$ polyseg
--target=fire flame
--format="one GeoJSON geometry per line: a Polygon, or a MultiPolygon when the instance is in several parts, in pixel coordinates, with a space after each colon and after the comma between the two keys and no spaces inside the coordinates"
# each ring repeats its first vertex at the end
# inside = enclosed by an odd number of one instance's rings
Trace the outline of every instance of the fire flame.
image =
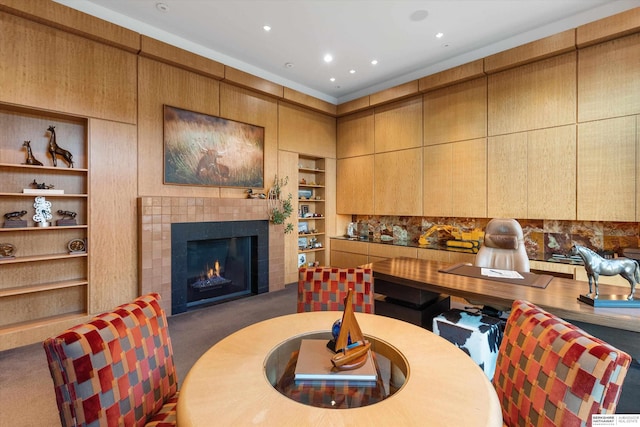
{"type": "Polygon", "coordinates": [[[209,279],[213,277],[220,277],[220,265],[218,261],[219,260],[216,260],[214,266],[214,268],[208,268],[207,273],[207,278],[209,279]]]}

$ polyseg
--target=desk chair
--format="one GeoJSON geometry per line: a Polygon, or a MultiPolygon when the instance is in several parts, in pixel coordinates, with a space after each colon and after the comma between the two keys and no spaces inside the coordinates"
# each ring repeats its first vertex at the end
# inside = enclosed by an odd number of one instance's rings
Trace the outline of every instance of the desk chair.
{"type": "Polygon", "coordinates": [[[514,219],[493,218],[486,226],[484,240],[475,258],[474,265],[480,267],[493,268],[526,272],[530,272],[530,265],[524,243],[524,237],[522,229],[519,223],[514,219]]]}
{"type": "Polygon", "coordinates": [[[43,344],[53,381],[62,427],[81,426],[125,426],[167,427],[176,425],[177,388],[178,383],[173,360],[173,355],[166,316],[159,303],[159,294],[148,294],[94,318],[87,323],[75,326],[57,336],[46,339],[43,344]]]}
{"type": "Polygon", "coordinates": [[[344,311],[344,302],[349,288],[354,289],[354,296],[353,307],[355,312],[374,313],[373,271],[369,268],[302,267],[299,271],[297,312],[320,311],[344,311]]]}
{"type": "Polygon", "coordinates": [[[493,383],[502,406],[503,419],[505,426],[544,426],[550,425],[563,426],[591,426],[591,414],[601,414],[614,413],[631,360],[629,355],[594,337],[573,325],[525,301],[518,300],[513,303],[500,348],[493,383]]]}

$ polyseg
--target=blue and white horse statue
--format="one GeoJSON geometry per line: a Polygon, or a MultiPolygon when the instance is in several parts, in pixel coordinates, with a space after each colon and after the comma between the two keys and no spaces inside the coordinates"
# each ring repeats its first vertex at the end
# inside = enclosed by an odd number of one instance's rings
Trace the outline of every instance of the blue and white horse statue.
{"type": "Polygon", "coordinates": [[[579,245],[573,244],[569,254],[573,256],[577,255],[582,258],[587,273],[589,285],[589,296],[597,300],[599,294],[598,285],[598,281],[599,275],[612,276],[619,274],[627,280],[631,287],[631,291],[626,300],[633,300],[636,285],[640,280],[640,264],[635,260],[626,258],[606,259],[602,257],[590,249],[579,245]],[[592,287],[595,282],[595,296],[592,287]]]}

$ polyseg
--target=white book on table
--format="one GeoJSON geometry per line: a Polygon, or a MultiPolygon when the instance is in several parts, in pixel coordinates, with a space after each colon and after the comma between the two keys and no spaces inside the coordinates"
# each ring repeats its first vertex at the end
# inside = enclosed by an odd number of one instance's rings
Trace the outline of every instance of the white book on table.
{"type": "Polygon", "coordinates": [[[295,371],[295,380],[330,380],[349,381],[372,382],[377,380],[377,371],[370,350],[367,354],[367,359],[364,365],[356,369],[350,370],[335,370],[331,362],[331,357],[335,354],[326,347],[327,340],[309,339],[303,339],[301,344],[295,371]]]}

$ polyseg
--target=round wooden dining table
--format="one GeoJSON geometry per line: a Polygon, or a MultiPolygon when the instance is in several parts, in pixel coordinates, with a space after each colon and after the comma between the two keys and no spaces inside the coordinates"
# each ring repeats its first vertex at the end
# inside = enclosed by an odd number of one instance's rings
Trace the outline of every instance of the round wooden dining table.
{"type": "Polygon", "coordinates": [[[276,351],[297,339],[329,332],[334,321],[342,316],[342,312],[308,312],[277,317],[251,325],[228,336],[214,345],[200,357],[181,384],[177,410],[178,425],[182,427],[222,425],[235,426],[371,426],[376,425],[429,426],[502,426],[501,408],[494,388],[480,367],[464,352],[449,342],[427,330],[400,320],[372,314],[356,313],[356,318],[363,333],[378,344],[377,348],[400,367],[398,375],[403,379],[396,392],[376,403],[366,406],[346,409],[324,408],[307,405],[291,399],[276,390],[269,365],[276,351]]]}

